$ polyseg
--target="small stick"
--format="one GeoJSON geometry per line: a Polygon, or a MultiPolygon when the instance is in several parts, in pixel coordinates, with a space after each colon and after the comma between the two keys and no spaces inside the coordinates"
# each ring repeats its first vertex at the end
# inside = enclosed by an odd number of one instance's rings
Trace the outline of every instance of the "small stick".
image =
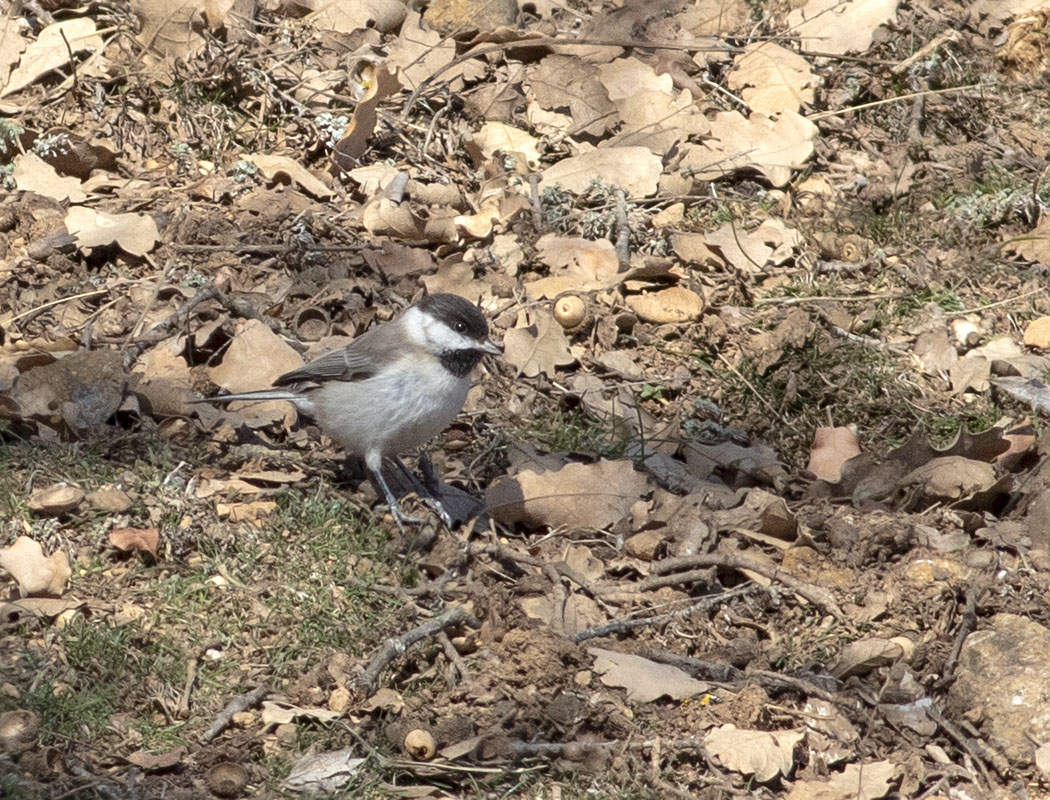
{"type": "Polygon", "coordinates": [[[448,626],[465,624],[472,628],[480,628],[481,624],[479,620],[458,606],[451,606],[439,615],[397,637],[389,638],[372,658],[357,682],[363,688],[370,691],[374,688],[382,671],[399,656],[406,652],[408,648],[427,638],[434,636],[448,626]]]}
{"type": "Polygon", "coordinates": [[[780,583],[796,594],[820,607],[840,620],[846,618],[831,593],[824,589],[801,580],[783,571],[779,568],[738,553],[712,553],[667,559],[654,565],[652,571],[653,575],[640,583],[638,587],[641,591],[651,590],[683,582],[684,579],[701,577],[692,572],[680,573],[675,571],[715,567],[752,571],[769,579],[780,583]]]}
{"type": "Polygon", "coordinates": [[[215,738],[224,730],[232,724],[232,717],[236,714],[254,708],[271,692],[268,686],[260,686],[248,692],[240,695],[232,699],[223,710],[214,720],[211,725],[202,735],[202,742],[208,743],[215,738]]]}

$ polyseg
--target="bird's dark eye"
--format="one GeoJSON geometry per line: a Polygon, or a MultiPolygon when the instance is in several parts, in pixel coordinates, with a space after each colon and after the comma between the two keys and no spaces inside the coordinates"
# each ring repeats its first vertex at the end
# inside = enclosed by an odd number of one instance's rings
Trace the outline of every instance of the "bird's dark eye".
{"type": "Polygon", "coordinates": [[[454,326],[454,330],[459,333],[465,333],[467,329],[466,323],[462,321],[457,321],[454,326]]]}

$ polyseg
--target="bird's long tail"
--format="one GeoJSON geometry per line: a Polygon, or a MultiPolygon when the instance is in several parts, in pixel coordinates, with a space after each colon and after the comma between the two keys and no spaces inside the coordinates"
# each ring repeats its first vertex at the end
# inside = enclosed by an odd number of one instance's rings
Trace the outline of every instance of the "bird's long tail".
{"type": "Polygon", "coordinates": [[[226,403],[235,401],[250,402],[281,400],[291,402],[297,405],[301,405],[302,395],[285,389],[268,389],[248,392],[228,394],[192,400],[191,403],[226,403]]]}

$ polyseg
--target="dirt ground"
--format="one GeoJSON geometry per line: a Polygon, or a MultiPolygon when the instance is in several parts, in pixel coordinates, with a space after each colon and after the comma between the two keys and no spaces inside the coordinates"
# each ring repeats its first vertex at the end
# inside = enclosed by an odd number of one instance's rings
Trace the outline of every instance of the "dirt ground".
{"type": "Polygon", "coordinates": [[[982,798],[1050,796],[1050,481],[1041,415],[1050,409],[1049,231],[1042,215],[1050,153],[1049,12],[1032,3],[804,2],[432,3],[422,16],[398,3],[219,3],[209,7],[37,2],[14,3],[0,27],[0,544],[0,796],[13,798],[382,797],[982,798]],[[479,302],[505,352],[480,364],[463,413],[428,449],[458,524],[451,531],[411,492],[402,503],[424,520],[402,537],[373,487],[314,425],[284,402],[219,407],[194,400],[258,387],[442,290],[479,302]]]}

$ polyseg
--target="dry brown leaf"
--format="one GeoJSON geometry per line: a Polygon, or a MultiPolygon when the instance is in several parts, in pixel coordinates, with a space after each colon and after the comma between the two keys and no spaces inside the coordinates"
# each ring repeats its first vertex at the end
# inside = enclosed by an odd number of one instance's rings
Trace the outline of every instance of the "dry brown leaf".
{"type": "Polygon", "coordinates": [[[814,147],[813,143],[819,132],[815,124],[795,112],[784,112],[776,117],[757,112],[745,117],[737,111],[718,112],[711,124],[711,138],[700,145],[691,145],[684,148],[685,152],[679,167],[695,180],[713,180],[723,177],[736,170],[754,170],[761,174],[776,188],[787,184],[794,170],[799,169],[812,154],[814,147]]]}
{"type": "Polygon", "coordinates": [[[879,26],[895,20],[898,0],[811,0],[802,7],[788,13],[787,23],[794,35],[799,37],[802,50],[808,52],[830,53],[839,55],[854,52],[865,52],[871,46],[875,31],[879,26]]]}
{"type": "Polygon", "coordinates": [[[890,666],[903,657],[904,650],[900,643],[883,638],[874,637],[849,642],[828,665],[828,673],[841,680],[857,675],[864,675],[878,668],[890,666]]]}
{"type": "MultiPolygon", "coordinates": [[[[276,377],[303,365],[302,357],[260,320],[247,320],[233,338],[220,364],[208,369],[209,378],[217,385],[232,393],[270,388],[276,377]]],[[[271,401],[255,403],[231,403],[229,407],[248,420],[263,423],[279,419],[289,426],[295,419],[295,412],[291,404],[283,401],[271,401]]]]}
{"type": "Polygon", "coordinates": [[[323,722],[335,720],[344,715],[340,712],[336,712],[323,708],[303,707],[280,701],[267,700],[262,702],[261,719],[265,726],[290,723],[300,718],[318,720],[323,722]]]}
{"type": "Polygon", "coordinates": [[[99,428],[113,415],[119,407],[126,383],[123,368],[123,358],[119,352],[106,350],[78,350],[57,361],[33,368],[21,374],[10,396],[16,402],[22,418],[37,420],[66,430],[74,434],[99,428]]]}
{"type": "MultiPolygon", "coordinates": [[[[334,146],[331,156],[333,163],[345,171],[350,171],[355,167],[360,156],[364,154],[373,134],[377,119],[377,107],[380,101],[399,90],[400,84],[395,76],[385,68],[369,64],[362,69],[362,78],[366,90],[364,96],[356,105],[350,122],[343,137],[334,146]]],[[[355,4],[340,4],[342,8],[355,4]]]]}
{"type": "Polygon", "coordinates": [[[936,330],[924,332],[917,337],[913,350],[913,354],[918,361],[920,367],[927,375],[940,375],[949,371],[951,367],[959,358],[957,350],[950,340],[946,330],[942,328],[936,330]]]}
{"type": "Polygon", "coordinates": [[[1043,215],[1034,229],[1020,236],[1012,236],[1003,243],[1002,248],[1005,252],[1015,254],[1028,261],[1043,264],[1050,264],[1050,217],[1043,215]]]}
{"type": "Polygon", "coordinates": [[[264,154],[244,154],[243,159],[257,165],[260,172],[266,179],[271,181],[286,178],[314,197],[323,200],[333,196],[333,191],[321,180],[295,160],[287,156],[264,154]]]}
{"type": "MultiPolygon", "coordinates": [[[[734,223],[726,223],[716,230],[703,236],[703,242],[709,250],[715,252],[730,266],[745,273],[760,272],[771,266],[778,266],[791,258],[802,242],[801,234],[797,230],[786,227],[781,220],[768,219],[752,231],[744,230],[734,223]]],[[[681,248],[686,252],[690,252],[693,245],[690,235],[686,234],[676,238],[675,244],[676,252],[681,248]]]]}
{"type": "Polygon", "coordinates": [[[82,206],[71,206],[68,211],[64,223],[68,232],[77,237],[77,245],[81,248],[90,248],[110,245],[115,243],[127,253],[140,256],[149,252],[155,245],[159,237],[157,226],[152,216],[134,213],[110,214],[82,206]]]}
{"type": "Polygon", "coordinates": [[[643,474],[634,469],[633,462],[601,460],[593,464],[571,463],[555,471],[522,470],[515,475],[501,478],[491,485],[486,493],[486,505],[495,520],[509,524],[521,522],[531,527],[538,526],[580,528],[601,530],[617,522],[629,513],[631,507],[647,489],[647,481],[643,474]]]}
{"type": "Polygon", "coordinates": [[[125,759],[130,763],[146,771],[160,771],[167,770],[181,763],[186,753],[186,746],[180,746],[163,753],[150,753],[140,750],[129,754],[125,759]]]}
{"type": "Polygon", "coordinates": [[[18,584],[21,595],[61,595],[65,590],[72,572],[65,552],[57,551],[48,556],[44,556],[41,545],[29,537],[20,536],[10,547],[0,548],[0,567],[8,571],[18,584]]]}
{"type": "Polygon", "coordinates": [[[28,45],[23,52],[16,68],[8,75],[6,83],[0,91],[0,97],[7,96],[29,85],[52,70],[69,64],[70,50],[75,55],[88,50],[98,52],[103,49],[103,41],[97,33],[95,23],[87,17],[76,17],[51,24],[41,30],[36,40],[28,45]]]}
{"type": "Polygon", "coordinates": [[[834,773],[826,781],[796,780],[785,800],[877,800],[887,795],[891,789],[891,785],[898,773],[898,769],[891,761],[884,761],[859,764],[848,764],[842,773],[834,773]]]}
{"type": "Polygon", "coordinates": [[[913,470],[900,479],[900,486],[905,487],[913,486],[921,490],[926,499],[936,501],[954,501],[988,489],[996,483],[997,479],[995,468],[989,463],[966,458],[961,456],[948,456],[935,459],[913,470]]]}
{"type": "Polygon", "coordinates": [[[589,628],[605,623],[608,618],[592,598],[578,592],[571,592],[563,604],[556,603],[553,597],[544,596],[524,598],[520,604],[523,611],[530,619],[538,620],[549,626],[560,635],[573,636],[589,628]]]}
{"type": "Polygon", "coordinates": [[[1042,316],[1029,322],[1024,331],[1023,341],[1026,346],[1042,349],[1050,349],[1050,316],[1042,316]]]}
{"type": "MultiPolygon", "coordinates": [[[[397,68],[398,79],[402,86],[409,90],[414,90],[425,80],[447,65],[456,57],[455,40],[450,37],[445,37],[437,31],[423,28],[420,13],[410,12],[403,21],[399,37],[389,48],[387,63],[391,68],[397,68]]],[[[447,81],[456,74],[450,70],[442,73],[443,79],[447,81]]]]}
{"type": "Polygon", "coordinates": [[[556,367],[570,364],[576,361],[570,351],[568,339],[563,330],[550,313],[540,308],[520,314],[517,327],[506,332],[504,336],[504,356],[506,361],[516,367],[519,373],[528,377],[534,377],[542,373],[553,379],[556,375],[556,367]]]}
{"type": "Polygon", "coordinates": [[[29,509],[37,514],[52,515],[66,514],[78,507],[85,497],[85,493],[80,487],[64,483],[60,483],[33,492],[28,501],[29,509]]]}
{"type": "Polygon", "coordinates": [[[616,121],[616,110],[599,78],[597,67],[574,56],[553,54],[546,57],[528,72],[533,96],[542,108],[553,112],[566,111],[571,118],[574,131],[598,137],[602,136],[612,128],[616,121]]]}
{"type": "Polygon", "coordinates": [[[527,132],[518,128],[499,122],[491,121],[485,123],[479,131],[473,137],[474,142],[480,149],[483,156],[491,159],[498,151],[506,154],[519,153],[523,155],[526,163],[531,167],[538,166],[540,159],[539,140],[527,132]]]}
{"type": "Polygon", "coordinates": [[[727,76],[728,87],[735,90],[743,89],[742,96],[753,112],[775,114],[785,111],[799,111],[802,105],[814,103],[814,87],[821,85],[821,80],[812,70],[808,62],[798,54],[772,42],[763,41],[750,44],[734,60],[734,66],[727,76]]]}
{"type": "Polygon", "coordinates": [[[641,320],[658,324],[687,322],[699,318],[704,308],[704,301],[698,294],[684,287],[671,287],[659,291],[626,296],[626,304],[641,320]]]}
{"type": "Polygon", "coordinates": [[[25,153],[16,157],[14,163],[13,178],[19,190],[34,192],[43,196],[62,202],[68,201],[74,203],[83,202],[87,197],[78,178],[60,176],[55,168],[33,153],[25,153]]]}
{"type": "Polygon", "coordinates": [[[585,292],[612,287],[620,280],[618,259],[613,244],[605,239],[595,240],[547,234],[536,243],[538,259],[550,268],[551,272],[549,276],[525,284],[526,293],[531,298],[543,298],[552,299],[566,292],[585,292]]]}
{"type": "Polygon", "coordinates": [[[354,0],[354,2],[332,2],[332,0],[295,0],[294,4],[306,10],[314,12],[308,19],[318,30],[328,30],[349,34],[358,29],[373,28],[383,33],[393,32],[404,20],[407,12],[406,5],[398,0],[354,0]]]}
{"type": "Polygon", "coordinates": [[[807,468],[809,472],[830,483],[837,483],[841,477],[841,470],[844,463],[861,452],[855,430],[846,426],[839,427],[820,427],[815,431],[810,453],[810,458],[807,468]]]}
{"type": "Polygon", "coordinates": [[[669,697],[673,700],[683,700],[708,692],[708,685],[693,678],[679,668],[650,660],[640,656],[594,647],[587,650],[594,658],[594,671],[600,675],[603,685],[626,688],[628,699],[637,702],[652,702],[662,697],[669,697]]]}
{"type": "Polygon", "coordinates": [[[0,22],[0,87],[6,86],[8,76],[11,68],[18,62],[28,43],[21,35],[18,21],[10,16],[5,16],[0,22]]]}
{"type": "Polygon", "coordinates": [[[804,731],[766,731],[739,729],[730,723],[711,729],[703,738],[705,748],[724,768],[747,775],[753,775],[758,782],[767,782],[782,775],[789,775],[794,765],[794,748],[805,736],[804,731]]]}
{"type": "Polygon", "coordinates": [[[153,527],[149,528],[113,528],[108,535],[110,544],[117,549],[126,552],[138,551],[143,552],[155,557],[157,547],[159,543],[159,529],[153,527]]]}
{"type": "Polygon", "coordinates": [[[644,146],[600,148],[577,156],[565,158],[544,170],[539,188],[541,190],[557,185],[569,192],[581,195],[596,179],[605,184],[622,188],[632,197],[647,197],[656,193],[662,168],[661,158],[644,146]]]}

